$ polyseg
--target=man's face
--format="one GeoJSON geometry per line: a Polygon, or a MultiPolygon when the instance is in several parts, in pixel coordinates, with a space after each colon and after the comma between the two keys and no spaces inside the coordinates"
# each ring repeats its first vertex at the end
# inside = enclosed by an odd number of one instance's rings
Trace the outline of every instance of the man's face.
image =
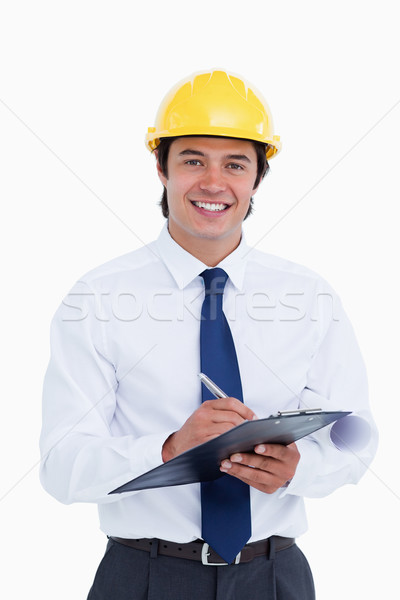
{"type": "Polygon", "coordinates": [[[198,247],[202,240],[222,241],[228,252],[232,251],[239,243],[241,234],[241,226],[248,210],[251,196],[256,192],[253,188],[257,175],[257,157],[255,149],[251,142],[231,138],[182,137],[175,140],[171,145],[168,157],[168,179],[158,168],[159,176],[167,191],[169,212],[169,230],[172,237],[189,252],[198,247]]]}

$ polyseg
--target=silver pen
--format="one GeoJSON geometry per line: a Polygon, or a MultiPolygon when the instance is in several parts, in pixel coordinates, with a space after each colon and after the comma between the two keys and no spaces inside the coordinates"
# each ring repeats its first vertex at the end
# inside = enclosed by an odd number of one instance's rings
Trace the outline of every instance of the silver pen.
{"type": "Polygon", "coordinates": [[[229,396],[221,390],[208,376],[203,373],[199,373],[199,377],[201,381],[213,395],[217,398],[226,398],[229,396]]]}

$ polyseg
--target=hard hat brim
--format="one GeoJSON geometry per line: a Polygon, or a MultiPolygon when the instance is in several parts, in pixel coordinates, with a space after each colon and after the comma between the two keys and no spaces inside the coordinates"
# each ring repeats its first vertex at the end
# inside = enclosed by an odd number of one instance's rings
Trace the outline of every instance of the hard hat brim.
{"type": "Polygon", "coordinates": [[[273,140],[266,140],[260,137],[259,139],[245,137],[245,132],[232,132],[231,130],[221,131],[221,128],[218,128],[218,132],[212,133],[205,133],[202,131],[189,133],[176,131],[172,132],[164,132],[150,133],[146,134],[145,143],[147,148],[152,152],[157,148],[160,143],[161,139],[175,137],[220,137],[238,139],[246,141],[253,141],[262,143],[266,145],[266,158],[269,160],[281,151],[282,144],[281,143],[278,136],[273,136],[273,140]]]}

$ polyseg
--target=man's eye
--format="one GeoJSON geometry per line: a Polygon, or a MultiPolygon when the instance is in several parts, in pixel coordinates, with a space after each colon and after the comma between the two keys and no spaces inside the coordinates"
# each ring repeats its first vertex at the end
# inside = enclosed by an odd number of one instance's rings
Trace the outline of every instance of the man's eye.
{"type": "Polygon", "coordinates": [[[235,163],[231,163],[226,166],[230,169],[237,170],[243,170],[243,167],[240,165],[235,163]]]}
{"type": "Polygon", "coordinates": [[[202,163],[198,160],[196,159],[193,159],[186,161],[185,164],[192,165],[199,165],[202,163]]]}

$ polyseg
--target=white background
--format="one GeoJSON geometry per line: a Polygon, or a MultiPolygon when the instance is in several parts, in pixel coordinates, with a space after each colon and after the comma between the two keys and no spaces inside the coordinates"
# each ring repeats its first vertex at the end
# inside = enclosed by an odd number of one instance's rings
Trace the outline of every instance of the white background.
{"type": "Polygon", "coordinates": [[[396,0],[274,1],[154,1],[142,5],[133,1],[10,1],[0,3],[0,106],[1,282],[1,422],[0,543],[1,563],[0,594],[2,598],[85,599],[105,546],[94,505],[62,506],[45,493],[38,482],[38,441],[41,417],[41,386],[49,355],[48,336],[50,320],[60,301],[79,276],[96,265],[154,239],[164,222],[157,204],[162,189],[155,175],[154,160],[142,142],[163,95],[174,83],[194,71],[218,66],[243,75],[264,93],[273,112],[276,131],[283,140],[283,152],[271,162],[271,171],[256,197],[256,214],[246,222],[247,241],[260,249],[302,263],[322,274],[339,293],[356,331],[368,369],[372,407],[380,432],[380,447],[374,463],[359,485],[342,488],[326,499],[307,501],[310,531],[299,541],[312,566],[319,600],[381,597],[383,585],[394,598],[398,587],[398,557],[393,541],[399,534],[400,489],[397,436],[399,418],[399,251],[398,236],[400,107],[398,9],[396,0]]]}

